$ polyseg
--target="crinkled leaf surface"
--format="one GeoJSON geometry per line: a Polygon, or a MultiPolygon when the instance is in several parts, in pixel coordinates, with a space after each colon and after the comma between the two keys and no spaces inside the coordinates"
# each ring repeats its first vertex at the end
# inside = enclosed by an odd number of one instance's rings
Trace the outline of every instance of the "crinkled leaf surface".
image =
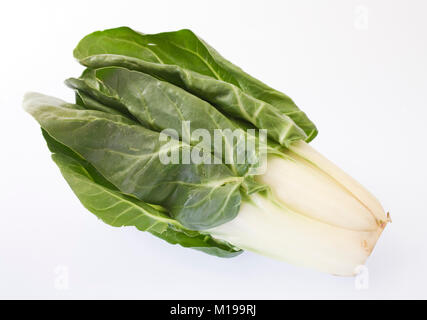
{"type": "Polygon", "coordinates": [[[159,155],[163,152],[168,153],[174,150],[191,151],[193,147],[173,139],[167,142],[159,142],[159,133],[147,129],[125,117],[94,110],[82,110],[80,106],[69,104],[57,99],[38,94],[30,94],[25,97],[24,107],[54,139],[67,146],[94,166],[102,175],[122,192],[134,196],[143,201],[164,206],[176,220],[189,229],[198,230],[206,229],[230,221],[238,214],[241,198],[239,189],[243,179],[233,175],[229,168],[222,164],[173,164],[165,165],[161,163],[159,155]]]}
{"type": "Polygon", "coordinates": [[[129,28],[123,27],[93,33],[87,36],[79,43],[74,52],[75,57],[83,64],[91,67],[114,66],[121,66],[142,71],[159,77],[184,88],[194,94],[199,96],[229,114],[247,120],[259,128],[268,129],[269,136],[283,145],[288,146],[292,141],[303,139],[309,141],[316,136],[317,130],[315,126],[290,98],[245,73],[239,68],[223,58],[211,47],[189,30],[185,30],[149,35],[136,32],[129,28]]]}
{"type": "Polygon", "coordinates": [[[122,68],[112,67],[89,70],[79,79],[67,79],[66,84],[79,92],[80,96],[94,109],[107,111],[102,105],[109,105],[117,112],[128,112],[145,127],[158,132],[167,129],[174,129],[181,139],[186,135],[188,143],[204,148],[228,164],[235,175],[244,175],[252,165],[258,165],[259,141],[252,136],[248,135],[219,111],[203,100],[172,84],[155,78],[147,74],[122,68]],[[253,139],[254,148],[243,153],[245,159],[237,159],[240,150],[245,151],[246,143],[248,139],[253,139]],[[190,133],[201,129],[208,134],[209,139],[203,139],[190,133]],[[223,148],[216,148],[213,139],[215,133],[220,135],[223,148]],[[227,129],[234,134],[225,134],[227,129]],[[189,126],[182,125],[189,120],[189,126]],[[100,102],[96,105],[94,99],[100,102]]]}
{"type": "Polygon", "coordinates": [[[106,223],[114,227],[129,226],[134,226],[140,230],[149,232],[158,237],[163,239],[172,244],[179,244],[184,247],[200,250],[209,254],[222,257],[233,257],[241,253],[241,250],[235,248],[224,242],[215,240],[211,236],[186,229],[165,213],[154,208],[150,205],[134,198],[123,194],[107,181],[88,163],[68,148],[56,141],[44,131],[43,134],[48,144],[49,148],[53,153],[52,158],[60,169],[62,174],[83,205],[91,212],[106,223]]]}

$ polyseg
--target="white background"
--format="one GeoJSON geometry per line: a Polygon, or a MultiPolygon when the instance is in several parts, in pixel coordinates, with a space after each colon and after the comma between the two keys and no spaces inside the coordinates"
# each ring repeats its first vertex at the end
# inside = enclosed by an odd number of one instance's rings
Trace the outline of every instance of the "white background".
{"type": "Polygon", "coordinates": [[[0,213],[0,298],[146,298],[213,299],[356,298],[427,298],[427,155],[426,151],[427,95],[427,1],[341,1],[266,1],[86,1],[4,1],[0,10],[1,44],[0,104],[1,110],[0,133],[1,140],[0,213]],[[37,124],[20,106],[25,91],[37,91],[72,101],[73,93],[62,84],[65,78],[79,75],[82,69],[72,56],[72,50],[80,38],[92,31],[125,25],[146,33],[155,33],[189,27],[225,56],[256,77],[291,96],[318,126],[320,132],[313,145],[372,191],[392,215],[393,223],[387,227],[368,262],[369,289],[356,290],[353,278],[340,278],[300,268],[249,253],[227,260],[171,245],[133,228],[113,228],[99,221],[82,206],[67,185],[51,160],[37,124]],[[58,278],[64,270],[68,272],[68,289],[62,286],[58,278]]]}

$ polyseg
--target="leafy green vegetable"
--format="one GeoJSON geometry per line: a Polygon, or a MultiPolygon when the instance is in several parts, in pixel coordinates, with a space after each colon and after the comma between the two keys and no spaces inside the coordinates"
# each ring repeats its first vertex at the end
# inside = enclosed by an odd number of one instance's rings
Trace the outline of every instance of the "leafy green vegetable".
{"type": "Polygon", "coordinates": [[[108,224],[116,227],[131,226],[150,233],[170,243],[192,248],[220,257],[233,257],[245,249],[292,263],[339,275],[351,275],[365,262],[389,219],[379,202],[363,187],[307,144],[317,133],[315,126],[295,105],[290,98],[253,78],[219,55],[214,49],[188,30],[150,35],[138,33],[128,28],[117,28],[87,35],[79,44],[74,53],[81,63],[88,67],[79,78],[70,78],[65,83],[76,92],[76,104],[70,104],[58,99],[34,93],[25,96],[24,107],[39,123],[53,159],[71,188],[86,208],[108,224]],[[268,166],[263,163],[261,150],[268,153],[268,166]],[[270,139],[262,139],[266,128],[270,139]],[[211,139],[219,132],[219,141],[211,139]],[[255,143],[259,148],[247,148],[255,143]],[[243,154],[244,162],[238,161],[243,154]]]}
{"type": "Polygon", "coordinates": [[[317,134],[317,130],[314,125],[289,97],[269,87],[245,73],[239,68],[223,58],[213,49],[189,30],[183,30],[172,32],[150,35],[137,33],[131,29],[123,27],[90,34],[81,41],[74,51],[74,56],[84,65],[94,68],[109,66],[121,66],[141,71],[166,80],[183,88],[209,102],[229,114],[246,120],[258,127],[268,129],[269,136],[283,145],[287,146],[293,141],[301,139],[312,140],[317,134]]]}
{"type": "MultiPolygon", "coordinates": [[[[208,235],[186,229],[173,219],[164,213],[157,210],[145,203],[132,197],[124,195],[117,190],[98,174],[94,173],[95,171],[93,167],[88,169],[88,163],[82,164],[82,161],[74,159],[58,151],[51,156],[60,169],[62,174],[82,203],[86,208],[106,223],[114,227],[129,226],[134,226],[142,231],[147,231],[158,237],[163,239],[172,244],[179,244],[184,247],[189,247],[214,255],[222,257],[233,257],[241,253],[241,250],[235,248],[222,241],[216,240],[208,235]]],[[[47,143],[60,145],[45,133],[43,134],[49,142],[47,143]]],[[[57,146],[53,150],[57,150],[57,146]]]]}
{"type": "MultiPolygon", "coordinates": [[[[238,150],[245,150],[247,139],[256,139],[250,136],[248,138],[243,130],[208,103],[178,87],[143,73],[115,67],[110,67],[93,70],[87,70],[80,79],[70,78],[65,83],[70,87],[77,90],[82,99],[91,104],[91,109],[103,110],[114,109],[116,113],[128,112],[144,126],[158,132],[169,129],[175,130],[181,139],[185,137],[190,144],[208,150],[228,164],[235,175],[244,175],[252,165],[258,165],[258,154],[259,148],[255,148],[246,152],[244,161],[237,161],[238,150]],[[186,122],[191,123],[191,131],[195,132],[199,129],[203,129],[213,138],[216,129],[229,130],[230,134],[225,131],[218,130],[223,148],[214,148],[211,139],[202,139],[190,133],[190,126],[182,126],[186,122]],[[104,103],[95,102],[88,95],[104,103]],[[108,105],[112,107],[102,107],[108,105]]],[[[260,142],[254,141],[255,145],[260,142]]]]}
{"type": "Polygon", "coordinates": [[[108,180],[124,193],[133,195],[143,201],[161,205],[168,209],[172,216],[188,228],[200,230],[224,223],[234,218],[238,214],[241,198],[239,188],[244,178],[234,176],[224,164],[184,164],[180,163],[164,165],[159,158],[160,153],[166,154],[175,150],[191,152],[193,148],[177,140],[172,140],[166,143],[159,140],[159,133],[149,130],[122,116],[91,110],[81,110],[75,105],[68,104],[60,100],[37,94],[27,95],[25,104],[27,111],[32,114],[52,137],[68,147],[88,161],[108,180]]]}

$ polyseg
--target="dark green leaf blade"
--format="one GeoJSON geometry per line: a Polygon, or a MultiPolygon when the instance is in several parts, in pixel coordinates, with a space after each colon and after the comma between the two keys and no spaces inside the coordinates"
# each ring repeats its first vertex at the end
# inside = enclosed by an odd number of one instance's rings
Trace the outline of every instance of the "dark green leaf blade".
{"type": "Polygon", "coordinates": [[[38,94],[30,94],[25,97],[24,107],[54,139],[65,145],[92,164],[102,175],[122,192],[134,196],[143,201],[164,206],[176,220],[189,229],[198,230],[207,229],[231,220],[238,214],[241,198],[239,188],[244,178],[234,176],[226,165],[220,164],[193,164],[171,163],[167,165],[162,163],[160,156],[176,150],[191,153],[192,147],[172,139],[167,142],[160,142],[159,133],[146,129],[125,117],[92,110],[82,110],[77,106],[69,104],[57,99],[38,94]]]}
{"type": "MultiPolygon", "coordinates": [[[[98,183],[95,177],[92,176],[80,162],[62,153],[55,153],[51,156],[60,169],[62,174],[78,198],[85,207],[106,223],[114,227],[129,226],[134,226],[140,230],[147,231],[160,238],[172,244],[179,244],[184,247],[187,247],[199,250],[209,254],[221,257],[233,257],[241,253],[242,251],[224,242],[215,240],[211,236],[198,233],[184,228],[175,220],[145,203],[134,198],[125,195],[115,190],[98,183]]],[[[46,132],[45,137],[49,137],[46,132]]]]}
{"type": "MultiPolygon", "coordinates": [[[[116,112],[122,112],[124,108],[145,127],[157,131],[169,129],[175,130],[181,139],[186,135],[190,144],[205,148],[228,164],[234,174],[241,176],[248,172],[249,168],[258,166],[259,148],[246,149],[246,153],[239,154],[239,150],[245,150],[246,143],[251,143],[247,140],[255,140],[254,145],[259,144],[259,140],[247,135],[242,129],[205,101],[172,84],[155,78],[147,74],[116,67],[107,67],[86,72],[80,79],[71,78],[65,82],[68,86],[78,91],[80,96],[88,100],[88,96],[96,99],[104,105],[111,105],[116,112]],[[213,138],[216,134],[220,135],[223,148],[214,148],[213,138]],[[201,129],[212,139],[202,139],[198,136],[191,133],[201,129]],[[243,154],[246,159],[237,159],[243,154]],[[188,127],[184,124],[188,120],[188,127]]],[[[97,109],[102,110],[98,105],[97,109]]]]}
{"type": "Polygon", "coordinates": [[[79,43],[74,52],[75,57],[84,65],[92,67],[113,66],[123,66],[145,72],[165,79],[191,92],[212,103],[226,112],[249,121],[259,128],[269,129],[269,133],[271,137],[282,144],[287,145],[295,140],[301,139],[312,140],[317,133],[316,127],[289,97],[267,86],[261,82],[253,78],[226,60],[189,30],[184,30],[150,35],[137,33],[131,29],[123,27],[94,33],[87,36],[79,43]]]}

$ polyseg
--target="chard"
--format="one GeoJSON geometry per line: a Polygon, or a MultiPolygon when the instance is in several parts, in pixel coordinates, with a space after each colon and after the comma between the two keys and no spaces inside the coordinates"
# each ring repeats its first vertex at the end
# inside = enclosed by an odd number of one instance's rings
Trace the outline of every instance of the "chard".
{"type": "Polygon", "coordinates": [[[147,35],[124,27],[90,34],[79,43],[73,54],[87,68],[79,78],[70,78],[65,83],[76,91],[76,103],[70,103],[37,93],[26,94],[23,106],[39,123],[53,159],[73,191],[86,208],[106,223],[114,227],[133,226],[169,242],[221,257],[234,257],[247,250],[295,264],[338,275],[353,275],[369,256],[390,218],[376,198],[352,178],[307,144],[317,135],[317,128],[289,97],[252,77],[224,58],[203,40],[189,30],[147,35]],[[190,124],[192,129],[204,131],[212,137],[221,129],[218,141],[199,139],[205,135],[191,135],[190,124]],[[176,132],[167,140],[162,139],[165,130],[176,132]],[[194,155],[203,160],[186,162],[194,155]],[[257,146],[243,151],[241,146],[257,146]],[[263,139],[265,131],[270,139],[263,139]],[[234,159],[245,159],[241,164],[234,159]]]}

